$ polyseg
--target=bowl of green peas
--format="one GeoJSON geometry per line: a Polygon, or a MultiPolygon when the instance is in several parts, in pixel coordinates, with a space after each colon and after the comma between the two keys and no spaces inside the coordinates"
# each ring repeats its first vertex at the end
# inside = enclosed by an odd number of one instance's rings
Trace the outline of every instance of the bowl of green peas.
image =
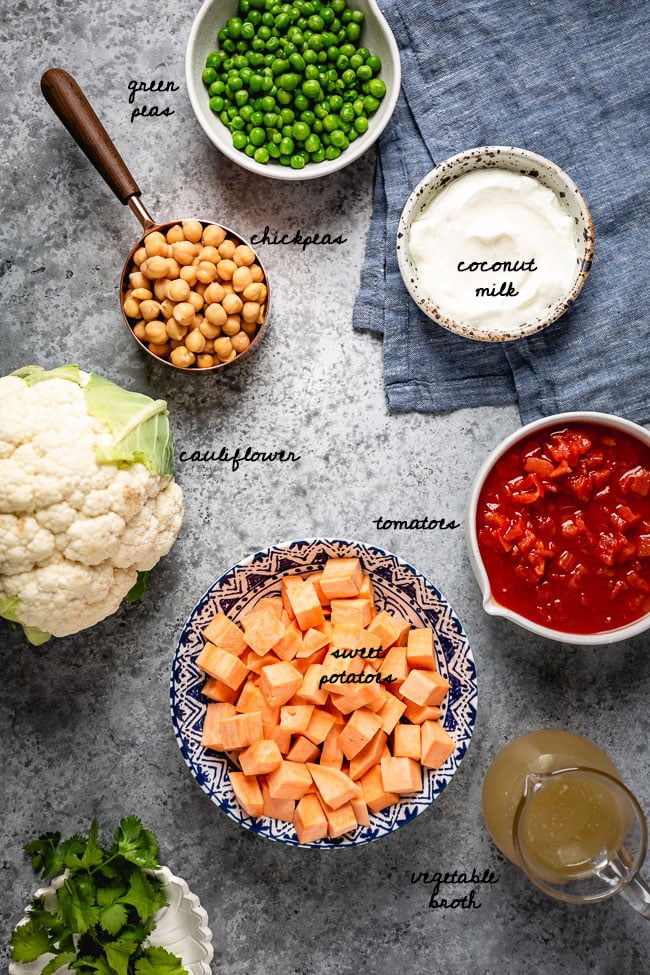
{"type": "Polygon", "coordinates": [[[205,0],[192,26],[186,53],[186,79],[191,104],[201,126],[214,145],[234,162],[255,173],[277,179],[304,180],[329,175],[356,161],[378,138],[392,115],[399,93],[401,73],[399,55],[394,36],[374,0],[205,0]]]}

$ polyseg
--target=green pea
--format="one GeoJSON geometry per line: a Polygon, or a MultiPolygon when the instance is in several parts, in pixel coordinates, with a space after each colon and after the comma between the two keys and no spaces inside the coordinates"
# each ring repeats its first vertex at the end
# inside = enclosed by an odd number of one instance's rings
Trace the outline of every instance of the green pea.
{"type": "Polygon", "coordinates": [[[287,37],[290,42],[294,44],[298,45],[302,44],[303,40],[303,34],[301,30],[296,27],[291,27],[287,33],[287,37]]]}
{"type": "Polygon", "coordinates": [[[355,99],[352,104],[355,115],[360,116],[365,113],[365,108],[363,100],[360,96],[359,98],[355,99]]]}
{"type": "Polygon", "coordinates": [[[354,45],[350,43],[346,42],[340,46],[340,52],[345,55],[349,58],[353,56],[355,53],[359,53],[354,45]]]}
{"type": "Polygon", "coordinates": [[[310,157],[311,161],[315,163],[319,163],[325,160],[325,150],[322,146],[319,149],[311,153],[310,157]]]}
{"type": "Polygon", "coordinates": [[[230,122],[230,127],[232,131],[239,130],[244,130],[246,127],[246,123],[243,117],[239,114],[235,114],[234,116],[229,116],[230,122]]]}
{"type": "Polygon", "coordinates": [[[386,92],[386,86],[383,80],[374,77],[369,83],[369,94],[377,99],[383,98],[386,92]]]}
{"type": "Polygon", "coordinates": [[[318,151],[321,146],[321,142],[319,136],[314,133],[310,133],[304,141],[305,150],[311,154],[318,151]]]}
{"type": "Polygon", "coordinates": [[[275,36],[271,36],[266,42],[266,47],[267,51],[273,52],[277,51],[280,46],[280,42],[279,38],[275,36]]]}
{"type": "Polygon", "coordinates": [[[283,124],[292,124],[295,120],[295,114],[292,109],[286,107],[281,110],[280,114],[283,124]]]}
{"type": "Polygon", "coordinates": [[[215,51],[209,54],[206,59],[206,67],[216,68],[220,66],[221,60],[219,52],[215,51]]]}
{"type": "Polygon", "coordinates": [[[203,83],[209,86],[217,80],[217,75],[216,70],[212,67],[206,67],[202,73],[202,79],[203,83]]]}
{"type": "Polygon", "coordinates": [[[352,70],[357,71],[360,66],[364,64],[363,59],[356,53],[350,57],[349,62],[349,66],[352,70]]]}
{"type": "Polygon", "coordinates": [[[330,4],[332,10],[337,14],[341,14],[346,8],[346,0],[333,0],[330,4]]]}
{"type": "Polygon", "coordinates": [[[258,28],[257,32],[257,36],[264,41],[268,41],[271,37],[271,29],[267,26],[263,25],[258,28]]]}
{"type": "Polygon", "coordinates": [[[294,104],[296,111],[301,112],[305,111],[309,105],[309,100],[300,91],[294,95],[294,104]]]}
{"type": "Polygon", "coordinates": [[[340,110],[339,115],[342,122],[349,124],[353,122],[355,118],[354,110],[350,104],[346,102],[340,110]]]}
{"type": "Polygon", "coordinates": [[[291,168],[298,170],[304,168],[305,164],[305,159],[303,155],[299,154],[295,154],[291,156],[290,162],[291,168]]]}
{"type": "Polygon", "coordinates": [[[250,9],[250,0],[239,0],[238,8],[241,15],[246,15],[250,9]]]}
{"type": "Polygon", "coordinates": [[[287,91],[283,89],[279,89],[276,95],[276,98],[279,104],[286,106],[291,105],[293,100],[291,92],[287,91]]]}
{"type": "Polygon", "coordinates": [[[300,53],[296,52],[289,55],[289,63],[293,70],[297,72],[304,72],[306,64],[304,59],[300,53]]]}
{"type": "Polygon", "coordinates": [[[261,110],[264,112],[273,112],[276,106],[275,97],[268,95],[261,98],[261,110]]]}
{"type": "Polygon", "coordinates": [[[270,157],[274,159],[279,159],[281,154],[280,149],[278,145],[272,142],[267,145],[267,149],[270,157]]]}
{"type": "Polygon", "coordinates": [[[321,119],[317,118],[313,123],[312,128],[314,132],[320,135],[323,131],[323,124],[321,119]]]}
{"type": "Polygon", "coordinates": [[[253,126],[261,126],[263,123],[263,113],[259,110],[255,110],[251,116],[250,121],[253,126]]]}
{"type": "Polygon", "coordinates": [[[245,106],[249,99],[249,93],[243,88],[237,91],[236,91],[234,95],[235,103],[239,108],[245,106]]]}
{"type": "Polygon", "coordinates": [[[250,66],[255,69],[259,68],[263,65],[264,61],[263,56],[258,52],[252,51],[248,54],[248,58],[250,66]]]}
{"type": "Polygon", "coordinates": [[[255,151],[255,145],[254,147],[251,143],[247,143],[249,144],[244,148],[244,152],[248,157],[253,158],[255,151]]]}
{"type": "Polygon", "coordinates": [[[275,19],[273,15],[267,10],[262,16],[262,24],[271,28],[275,26],[275,19]]]}
{"type": "Polygon", "coordinates": [[[271,63],[270,67],[274,76],[284,74],[287,70],[289,66],[289,62],[285,59],[281,58],[274,58],[271,63]]]}
{"type": "Polygon", "coordinates": [[[365,19],[365,15],[363,11],[355,9],[351,10],[351,19],[354,23],[358,24],[362,24],[365,19]]]}
{"type": "Polygon", "coordinates": [[[358,40],[361,32],[361,28],[359,24],[352,21],[346,25],[346,33],[347,37],[350,41],[354,41],[358,40]]]}
{"type": "Polygon", "coordinates": [[[314,14],[308,18],[308,25],[311,31],[320,32],[325,28],[325,23],[322,17],[318,14],[314,14]]]}
{"type": "Polygon", "coordinates": [[[209,87],[209,92],[210,96],[215,96],[223,94],[226,88],[224,84],[221,80],[217,79],[216,81],[212,83],[209,87]]]}
{"type": "Polygon", "coordinates": [[[251,41],[255,36],[255,29],[254,25],[247,21],[242,24],[240,35],[243,40],[251,41]]]}
{"type": "Polygon", "coordinates": [[[222,47],[224,51],[225,51],[229,54],[235,54],[236,50],[235,42],[229,38],[226,38],[222,43],[222,47]]]}
{"type": "Polygon", "coordinates": [[[358,134],[362,134],[366,132],[368,128],[368,121],[366,117],[361,115],[354,119],[354,128],[358,134]]]}
{"type": "Polygon", "coordinates": [[[209,106],[212,111],[217,114],[223,111],[224,107],[224,99],[220,96],[215,96],[209,99],[209,106]]]}
{"type": "Polygon", "coordinates": [[[331,144],[339,148],[343,148],[348,142],[344,132],[340,129],[336,129],[330,132],[330,138],[331,144]]]}
{"type": "Polygon", "coordinates": [[[366,95],[363,100],[364,107],[367,113],[371,114],[376,111],[379,106],[379,100],[375,97],[371,95],[366,95]]]}
{"type": "Polygon", "coordinates": [[[271,76],[265,75],[262,81],[262,90],[269,93],[274,93],[275,87],[272,75],[271,76]]]}
{"type": "Polygon", "coordinates": [[[334,45],[330,45],[327,50],[327,57],[329,62],[335,63],[340,55],[338,47],[334,45]]]}
{"type": "Polygon", "coordinates": [[[255,146],[261,146],[265,142],[266,138],[266,134],[263,128],[258,126],[254,126],[249,133],[249,138],[251,143],[255,146]]]}
{"type": "Polygon", "coordinates": [[[321,94],[321,87],[319,81],[313,78],[309,78],[302,83],[301,89],[304,96],[310,99],[315,100],[319,98],[321,94]]]}
{"type": "Polygon", "coordinates": [[[293,134],[293,126],[290,124],[286,124],[282,126],[281,133],[282,137],[291,138],[293,134]]]}
{"type": "Polygon", "coordinates": [[[316,118],[314,113],[310,110],[306,110],[301,112],[300,116],[300,120],[304,122],[311,127],[314,123],[316,118]]]}
{"type": "Polygon", "coordinates": [[[261,146],[256,149],[253,157],[255,161],[259,163],[264,164],[268,163],[270,157],[267,147],[261,146]]]}
{"type": "Polygon", "coordinates": [[[353,128],[351,128],[347,134],[347,136],[350,142],[352,142],[359,138],[359,132],[358,132],[353,128]]]}
{"type": "Polygon", "coordinates": [[[238,17],[230,17],[226,23],[226,30],[231,39],[238,39],[240,36],[242,25],[242,20],[238,17]]]}
{"type": "Polygon", "coordinates": [[[382,63],[380,57],[376,55],[370,55],[366,60],[366,64],[370,67],[375,75],[379,73],[382,67],[382,63]]]}
{"type": "MultiPolygon", "coordinates": [[[[261,11],[265,9],[266,4],[266,0],[249,0],[251,9],[257,12],[261,11]]],[[[250,14],[249,17],[250,20],[250,14]]]]}
{"type": "Polygon", "coordinates": [[[286,73],[279,76],[278,83],[281,88],[287,92],[291,92],[294,91],[298,84],[299,79],[297,74],[293,73],[286,73]]]}
{"type": "Polygon", "coordinates": [[[313,65],[317,62],[318,58],[318,53],[308,48],[303,51],[303,56],[307,65],[313,65]]]}
{"type": "Polygon", "coordinates": [[[368,81],[372,78],[373,74],[372,68],[366,63],[360,66],[356,71],[356,75],[361,82],[368,81]]]}
{"type": "Polygon", "coordinates": [[[328,114],[323,120],[323,124],[325,131],[330,133],[336,129],[340,127],[340,119],[338,115],[334,114],[328,114]]]}
{"type": "Polygon", "coordinates": [[[230,120],[227,113],[224,109],[219,115],[219,117],[223,124],[228,127],[232,128],[230,120]]]}
{"type": "Polygon", "coordinates": [[[258,92],[262,91],[263,81],[263,77],[259,74],[253,74],[250,79],[249,84],[251,92],[258,92]]]}
{"type": "Polygon", "coordinates": [[[314,113],[317,119],[324,119],[329,113],[329,104],[324,102],[320,102],[314,105],[314,113]]]}
{"type": "Polygon", "coordinates": [[[326,159],[331,160],[337,159],[341,154],[341,149],[338,148],[330,144],[325,151],[326,159]]]}
{"type": "Polygon", "coordinates": [[[242,66],[239,70],[240,76],[242,79],[242,85],[249,85],[253,73],[251,68],[247,66],[242,66]]]}
{"type": "Polygon", "coordinates": [[[351,9],[347,8],[341,14],[342,23],[346,24],[350,22],[352,18],[352,13],[351,9]]]}
{"type": "Polygon", "coordinates": [[[251,117],[253,113],[252,105],[248,104],[241,107],[239,113],[242,118],[246,121],[250,121],[251,117]]]}
{"type": "Polygon", "coordinates": [[[293,128],[293,136],[296,141],[304,142],[310,134],[310,127],[304,122],[299,121],[294,123],[293,128]]]}
{"type": "Polygon", "coordinates": [[[275,26],[277,30],[283,33],[286,32],[289,27],[291,22],[289,16],[285,13],[279,13],[275,18],[275,26]]]}
{"type": "Polygon", "coordinates": [[[349,68],[342,72],[341,79],[344,86],[349,87],[356,84],[357,76],[355,72],[349,68]]]}
{"type": "Polygon", "coordinates": [[[241,151],[245,148],[249,141],[247,135],[242,131],[234,131],[232,137],[232,143],[235,148],[241,151]]]}
{"type": "Polygon", "coordinates": [[[284,137],[280,143],[280,148],[281,154],[286,155],[291,155],[294,151],[295,145],[293,139],[290,137],[284,137]]]}
{"type": "Polygon", "coordinates": [[[277,129],[273,129],[271,137],[271,142],[279,146],[280,143],[283,136],[277,129]]]}
{"type": "Polygon", "coordinates": [[[228,116],[231,120],[235,118],[240,118],[239,113],[237,107],[233,105],[229,105],[226,109],[228,116]]]}
{"type": "Polygon", "coordinates": [[[274,112],[268,112],[264,114],[263,119],[263,123],[265,128],[274,128],[278,121],[278,115],[274,112]]]}

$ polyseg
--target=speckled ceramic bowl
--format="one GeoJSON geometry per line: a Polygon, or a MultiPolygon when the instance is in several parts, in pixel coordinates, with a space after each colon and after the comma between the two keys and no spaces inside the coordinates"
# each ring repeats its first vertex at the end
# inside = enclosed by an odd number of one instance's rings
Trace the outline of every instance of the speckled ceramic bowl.
{"type": "Polygon", "coordinates": [[[531,151],[513,147],[489,146],[467,150],[446,160],[429,173],[411,193],[400,218],[396,247],[401,275],[412,298],[429,318],[448,330],[469,339],[492,342],[518,339],[539,332],[554,322],[572,306],[581,290],[591,267],[594,247],[594,230],[589,208],[579,189],[566,173],[551,161],[531,151]],[[577,258],[572,285],[568,292],[549,308],[546,314],[509,329],[492,330],[452,320],[444,315],[423,289],[420,277],[409,251],[410,228],[413,222],[431,202],[436,195],[451,182],[473,170],[490,168],[503,169],[515,173],[530,176],[555,193],[565,211],[573,218],[577,258]]]}
{"type": "Polygon", "coordinates": [[[307,180],[327,176],[353,163],[374,144],[388,123],[395,107],[400,90],[401,72],[399,53],[395,39],[375,0],[355,0],[351,5],[365,14],[360,43],[381,58],[382,66],[379,76],[386,84],[386,93],[377,110],[370,118],[367,131],[356,139],[337,159],[308,164],[299,171],[272,160],[263,165],[232,146],[232,134],[209,107],[209,96],[201,77],[208,54],[217,47],[217,34],[229,18],[237,13],[238,0],[205,0],[192,25],[186,51],[186,82],[192,108],[205,134],[216,147],[238,165],[256,174],[281,180],[307,180]]]}

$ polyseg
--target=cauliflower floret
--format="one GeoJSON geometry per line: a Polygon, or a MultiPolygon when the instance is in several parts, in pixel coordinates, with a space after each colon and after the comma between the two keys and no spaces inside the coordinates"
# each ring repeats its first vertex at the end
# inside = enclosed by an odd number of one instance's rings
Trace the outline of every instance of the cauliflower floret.
{"type": "Polygon", "coordinates": [[[171,478],[151,472],[142,462],[124,466],[98,462],[95,449],[109,450],[114,442],[114,432],[88,410],[83,384],[63,378],[52,378],[30,385],[14,375],[0,379],[0,602],[19,597],[18,617],[23,625],[62,637],[93,625],[115,611],[136,580],[138,571],[148,571],[169,551],[178,534],[183,516],[182,490],[171,478]]]}

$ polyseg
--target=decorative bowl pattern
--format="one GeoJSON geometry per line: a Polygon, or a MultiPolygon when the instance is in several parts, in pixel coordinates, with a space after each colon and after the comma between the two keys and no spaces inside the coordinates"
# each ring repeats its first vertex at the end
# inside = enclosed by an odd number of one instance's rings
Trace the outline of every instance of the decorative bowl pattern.
{"type": "Polygon", "coordinates": [[[405,285],[414,301],[427,316],[446,329],[469,339],[492,342],[514,340],[537,333],[555,321],[571,307],[579,295],[590,270],[594,251],[594,228],[588,205],[575,183],[558,165],[538,154],[521,148],[502,146],[483,146],[462,152],[446,160],[425,176],[408,198],[400,218],[396,244],[399,268],[405,285]],[[566,211],[574,220],[574,234],[578,256],[572,285],[568,293],[562,297],[543,315],[509,330],[491,330],[451,320],[441,313],[422,286],[417,267],[410,258],[409,241],[411,225],[437,194],[452,181],[473,170],[492,168],[503,169],[535,178],[539,183],[553,191],[566,211]]]}
{"type": "Polygon", "coordinates": [[[186,764],[204,792],[235,822],[267,838],[294,845],[301,845],[292,824],[263,817],[254,819],[246,815],[236,801],[228,776],[228,759],[200,746],[206,703],[201,694],[204,676],[195,663],[204,643],[201,632],[218,610],[237,622],[260,598],[279,594],[281,576],[316,572],[329,557],[358,556],[371,578],[379,608],[395,610],[416,625],[435,627],[443,651],[438,660],[439,670],[451,683],[443,720],[444,727],[457,743],[456,751],[439,770],[424,769],[424,786],[421,795],[407,797],[371,818],[372,825],[334,840],[321,840],[304,846],[328,848],[357,845],[377,840],[412,820],[436,799],[452,779],[469,745],[475,720],[477,699],[476,672],[471,649],[458,618],[437,589],[423,576],[399,558],[376,547],[353,541],[318,539],[279,544],[247,558],[223,574],[199,601],[184,627],[174,657],[171,680],[171,712],[176,737],[186,764]]]}
{"type": "MultiPolygon", "coordinates": [[[[180,957],[190,975],[210,975],[213,955],[212,934],[208,926],[208,918],[196,895],[192,893],[184,880],[173,875],[167,867],[163,866],[153,873],[163,884],[170,903],[155,915],[156,927],[145,943],[162,947],[180,957]]],[[[31,964],[9,962],[9,975],[39,975],[53,954],[45,954],[31,964]]],[[[56,892],[62,885],[65,878],[63,874],[53,879],[49,887],[37,890],[35,896],[43,898],[46,908],[54,909],[56,905],[56,892]]],[[[60,968],[58,975],[75,975],[70,968],[60,968]]],[[[25,916],[18,924],[26,923],[29,916],[25,916]]]]}

